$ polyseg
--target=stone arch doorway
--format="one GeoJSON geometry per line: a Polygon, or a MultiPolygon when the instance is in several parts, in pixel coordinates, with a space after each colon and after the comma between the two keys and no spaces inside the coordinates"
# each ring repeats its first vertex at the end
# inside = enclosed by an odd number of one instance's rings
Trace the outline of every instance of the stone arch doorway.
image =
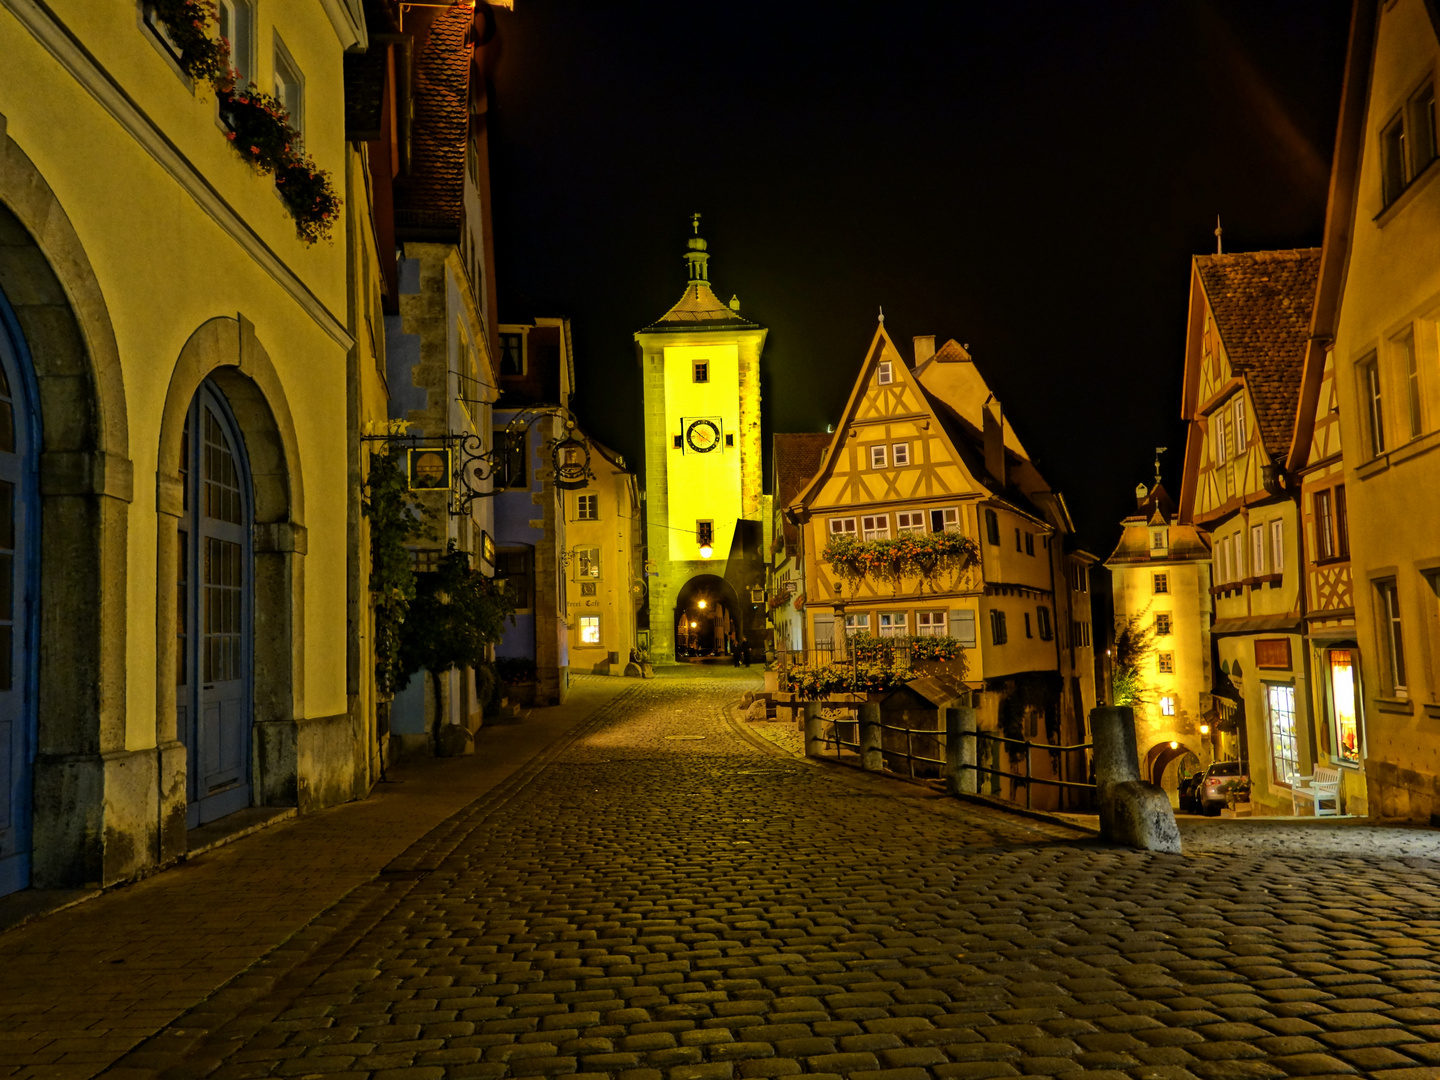
{"type": "MultiPolygon", "coordinates": [[[[124,587],[132,481],[125,392],[116,342],[102,291],[72,223],[37,167],[11,138],[0,115],[0,291],[5,297],[6,336],[22,381],[30,385],[32,475],[39,483],[28,499],[31,551],[9,550],[12,571],[27,568],[29,592],[12,591],[11,602],[24,603],[28,627],[11,622],[13,677],[28,677],[34,698],[23,726],[28,743],[19,762],[29,794],[17,804],[13,783],[6,816],[28,834],[24,858],[11,863],[7,887],[59,888],[123,880],[153,861],[153,751],[128,748],[125,704],[127,625],[124,587]]],[[[19,420],[21,404],[11,397],[12,416],[19,420]]]]}
{"type": "Polygon", "coordinates": [[[677,594],[674,612],[677,659],[682,655],[697,657],[725,655],[730,636],[741,634],[740,606],[733,588],[721,577],[711,574],[700,574],[688,579],[677,594]]]}
{"type": "Polygon", "coordinates": [[[1145,755],[1145,778],[1162,788],[1171,796],[1172,804],[1178,805],[1178,792],[1182,769],[1189,765],[1192,772],[1199,767],[1200,760],[1194,749],[1177,739],[1158,742],[1145,755]]]}
{"type": "MultiPolygon", "coordinates": [[[[304,562],[303,489],[295,429],[277,372],[248,319],[219,317],[202,324],[184,345],[172,376],[162,416],[157,469],[157,738],[161,759],[161,858],[165,862],[186,851],[188,827],[248,804],[301,806],[306,793],[300,779],[303,716],[304,562]],[[205,480],[198,454],[206,434],[193,426],[209,403],[222,429],[222,444],[244,459],[241,493],[249,502],[244,514],[252,523],[248,579],[217,585],[250,606],[225,633],[238,634],[242,659],[249,640],[248,669],[241,669],[240,687],[213,688],[214,703],[248,701],[243,777],[235,784],[234,723],[208,741],[196,730],[203,717],[183,710],[182,662],[188,665],[188,677],[203,678],[188,707],[199,711],[205,704],[204,657],[190,652],[205,636],[197,623],[182,627],[182,613],[198,619],[204,597],[181,604],[187,590],[206,588],[199,541],[207,538],[206,524],[193,515],[204,508],[187,504],[186,489],[198,494],[205,480]],[[222,759],[204,757],[208,747],[231,747],[222,759]],[[206,807],[210,784],[221,799],[206,807]]],[[[217,521],[207,537],[224,543],[239,541],[224,534],[234,521],[217,521]]],[[[211,719],[225,728],[221,714],[211,719]]]]}

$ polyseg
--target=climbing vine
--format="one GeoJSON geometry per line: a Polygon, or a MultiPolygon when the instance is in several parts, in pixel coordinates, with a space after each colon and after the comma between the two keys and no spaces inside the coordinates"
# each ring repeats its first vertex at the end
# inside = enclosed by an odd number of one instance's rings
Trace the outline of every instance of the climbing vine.
{"type": "Polygon", "coordinates": [[[409,681],[401,662],[401,632],[416,596],[416,579],[408,545],[415,540],[433,537],[433,531],[411,502],[401,457],[387,446],[385,450],[371,452],[369,478],[362,497],[362,511],[370,522],[371,552],[370,588],[375,615],[374,646],[377,687],[382,694],[391,695],[409,681]]]}

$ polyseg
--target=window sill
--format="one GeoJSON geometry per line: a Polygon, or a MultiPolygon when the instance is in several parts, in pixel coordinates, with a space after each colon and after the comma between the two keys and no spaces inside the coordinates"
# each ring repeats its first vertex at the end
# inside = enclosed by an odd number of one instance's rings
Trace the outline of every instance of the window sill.
{"type": "Polygon", "coordinates": [[[1348,554],[1346,555],[1335,555],[1312,560],[1312,565],[1316,567],[1329,567],[1350,562],[1348,554]]]}
{"type": "Polygon", "coordinates": [[[1435,431],[1416,437],[1402,446],[1397,447],[1387,454],[1390,464],[1395,465],[1420,455],[1440,445],[1440,431],[1435,431]]]}
{"type": "Polygon", "coordinates": [[[1440,163],[1440,157],[1432,159],[1419,174],[1404,187],[1391,203],[1387,205],[1372,219],[1379,228],[1384,228],[1414,199],[1420,190],[1427,186],[1437,173],[1437,163],[1440,163]]]}
{"type": "Polygon", "coordinates": [[[1440,719],[1440,703],[1428,703],[1423,706],[1426,717],[1440,719]]]}
{"type": "Polygon", "coordinates": [[[1410,715],[1414,715],[1414,701],[1407,699],[1380,697],[1374,699],[1377,711],[1386,713],[1410,715]]]}
{"type": "Polygon", "coordinates": [[[1390,465],[1388,453],[1382,454],[1356,467],[1356,475],[1362,479],[1368,479],[1388,469],[1390,465]]]}

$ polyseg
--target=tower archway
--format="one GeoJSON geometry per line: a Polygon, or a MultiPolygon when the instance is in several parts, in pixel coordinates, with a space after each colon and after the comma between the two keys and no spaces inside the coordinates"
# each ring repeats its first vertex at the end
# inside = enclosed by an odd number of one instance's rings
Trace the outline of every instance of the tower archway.
{"type": "Polygon", "coordinates": [[[735,590],[722,578],[713,574],[699,574],[688,579],[677,594],[673,614],[677,656],[712,656],[725,654],[732,636],[741,634],[741,608],[735,590]]]}

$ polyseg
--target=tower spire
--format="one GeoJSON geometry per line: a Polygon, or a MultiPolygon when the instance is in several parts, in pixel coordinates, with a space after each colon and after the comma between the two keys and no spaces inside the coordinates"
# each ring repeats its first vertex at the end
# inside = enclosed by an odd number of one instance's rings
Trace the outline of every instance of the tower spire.
{"type": "Polygon", "coordinates": [[[1154,461],[1155,477],[1155,485],[1158,487],[1161,483],[1161,478],[1160,455],[1167,451],[1167,447],[1157,447],[1154,461]]]}
{"type": "Polygon", "coordinates": [[[1216,240],[1216,255],[1223,254],[1223,241],[1222,243],[1223,231],[1220,217],[1217,213],[1216,226],[1214,233],[1216,240]]]}
{"type": "Polygon", "coordinates": [[[693,236],[687,241],[687,250],[685,256],[688,266],[690,285],[708,284],[708,258],[706,241],[699,234],[700,213],[694,213],[692,217],[693,236]]]}

